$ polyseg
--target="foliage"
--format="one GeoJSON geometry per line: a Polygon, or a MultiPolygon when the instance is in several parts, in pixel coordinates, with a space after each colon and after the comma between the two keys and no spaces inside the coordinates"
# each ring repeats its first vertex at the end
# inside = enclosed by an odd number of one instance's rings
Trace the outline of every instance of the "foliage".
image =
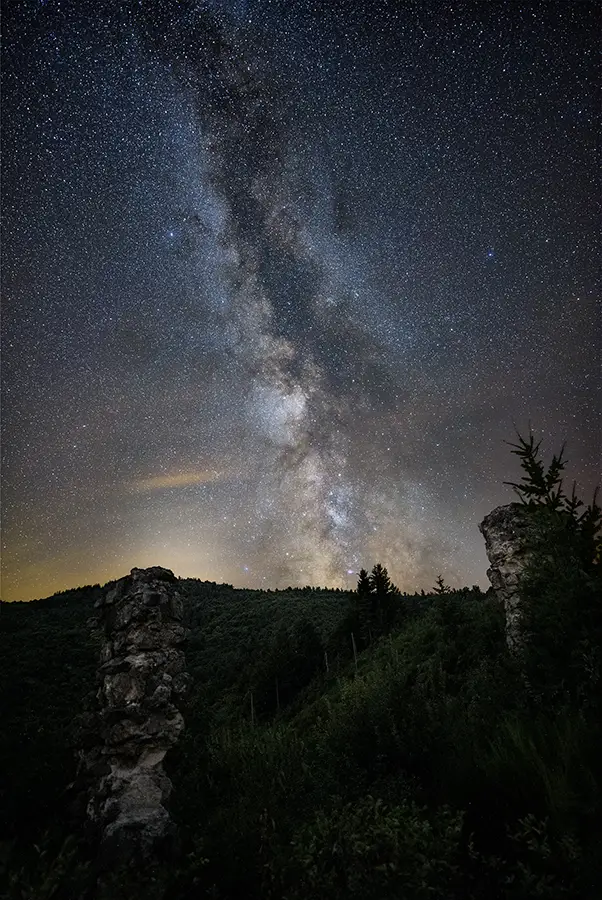
{"type": "Polygon", "coordinates": [[[65,888],[69,889],[75,895],[86,883],[88,866],[88,862],[80,858],[81,849],[73,835],[69,834],[57,844],[56,834],[46,831],[40,838],[39,842],[32,845],[26,857],[25,863],[8,870],[6,900],[54,900],[65,896],[65,888]]]}
{"type": "Polygon", "coordinates": [[[436,580],[436,585],[434,589],[434,593],[439,594],[445,594],[450,592],[450,589],[448,585],[446,585],[441,575],[439,575],[436,580]]]}
{"type": "Polygon", "coordinates": [[[601,711],[602,682],[601,677],[602,653],[602,574],[600,566],[588,567],[573,533],[563,523],[545,521],[541,523],[542,542],[547,552],[534,555],[521,584],[521,593],[523,613],[521,626],[524,637],[523,666],[533,694],[547,704],[570,703],[601,711]]]}
{"type": "Polygon", "coordinates": [[[371,643],[374,613],[373,608],[372,587],[372,583],[367,571],[362,568],[359,574],[357,588],[357,593],[356,620],[353,624],[358,641],[361,648],[365,648],[371,643]]]}
{"type": "Polygon", "coordinates": [[[520,438],[515,448],[525,474],[517,488],[534,522],[531,562],[523,582],[525,648],[522,656],[508,653],[502,605],[477,587],[451,590],[439,575],[433,593],[401,596],[381,565],[360,573],[357,593],[305,588],[279,592],[245,591],[192,579],[180,579],[189,631],[187,661],[194,683],[183,708],[187,729],[166,763],[174,788],[171,806],[182,836],[180,856],[145,873],[115,872],[98,879],[86,848],[72,837],[69,783],[74,777],[78,727],[73,715],[93,690],[99,638],[87,623],[100,587],[83,588],[42,602],[2,605],[3,653],[0,661],[3,722],[0,738],[1,783],[0,888],[11,900],[140,898],[161,900],[343,898],[444,897],[448,900],[598,898],[602,893],[599,848],[602,837],[602,759],[600,568],[595,551],[599,537],[599,511],[562,492],[563,453],[546,469],[540,462],[538,443],[520,438]]]}
{"type": "Polygon", "coordinates": [[[445,809],[439,810],[432,814],[410,802],[388,807],[381,799],[369,795],[359,800],[328,812],[321,811],[296,834],[285,859],[269,865],[270,875],[275,869],[274,878],[264,896],[289,900],[304,900],[309,897],[357,898],[361,900],[385,900],[402,896],[408,900],[421,900],[435,896],[452,896],[457,878],[462,816],[445,809]]]}
{"type": "Polygon", "coordinates": [[[532,528],[531,559],[521,584],[523,647],[523,666],[533,694],[548,703],[573,703],[580,707],[586,704],[601,712],[602,618],[602,567],[598,562],[602,523],[602,511],[597,504],[597,491],[588,507],[576,496],[574,483],[570,497],[564,493],[562,475],[566,464],[563,447],[546,469],[540,455],[540,445],[530,433],[528,440],[518,435],[518,443],[512,445],[523,470],[521,482],[511,484],[531,513],[532,528]]]}
{"type": "Polygon", "coordinates": [[[314,626],[308,620],[299,622],[291,629],[282,625],[263,650],[245,670],[241,682],[241,693],[247,687],[253,699],[255,713],[261,718],[270,717],[291,703],[302,688],[309,684],[313,676],[324,663],[324,651],[318,634],[314,626]]]}
{"type": "Polygon", "coordinates": [[[66,789],[74,774],[74,748],[78,724],[73,710],[82,710],[86,695],[93,689],[98,646],[97,637],[89,632],[85,622],[93,613],[93,604],[99,592],[94,586],[60,595],[48,602],[1,604],[2,652],[0,660],[0,707],[2,711],[0,734],[0,840],[14,838],[15,831],[24,838],[34,840],[52,822],[66,814],[66,789]]]}
{"type": "Polygon", "coordinates": [[[517,433],[518,443],[508,445],[514,448],[511,452],[519,457],[523,473],[520,483],[504,482],[512,486],[522,502],[532,510],[544,511],[549,515],[540,518],[547,526],[556,525],[564,538],[570,537],[583,565],[589,569],[599,559],[602,536],[602,509],[597,505],[598,487],[594,492],[592,502],[586,506],[577,496],[575,482],[570,496],[564,494],[562,473],[568,463],[564,458],[564,444],[558,455],[554,454],[547,470],[540,454],[541,441],[536,443],[532,432],[527,440],[517,433]]]}
{"type": "Polygon", "coordinates": [[[365,569],[360,570],[357,587],[353,600],[346,616],[341,622],[333,642],[339,654],[348,644],[358,650],[364,650],[375,640],[389,633],[395,625],[400,623],[407,612],[401,593],[391,581],[387,569],[378,562],[373,567],[369,575],[365,569]]]}
{"type": "Polygon", "coordinates": [[[398,590],[391,582],[387,569],[377,562],[373,568],[369,577],[373,602],[372,616],[375,630],[378,634],[384,634],[390,630],[395,618],[396,599],[399,594],[398,590]]]}

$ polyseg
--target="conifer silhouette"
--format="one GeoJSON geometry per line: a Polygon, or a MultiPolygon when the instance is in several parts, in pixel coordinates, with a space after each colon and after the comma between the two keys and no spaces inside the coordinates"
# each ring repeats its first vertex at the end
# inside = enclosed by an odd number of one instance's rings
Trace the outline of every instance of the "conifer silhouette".
{"type": "Polygon", "coordinates": [[[369,577],[372,593],[372,618],[379,633],[383,633],[391,622],[393,611],[393,586],[386,568],[378,562],[373,568],[369,577]]]}
{"type": "Polygon", "coordinates": [[[373,615],[372,588],[369,576],[366,570],[362,568],[359,573],[357,588],[357,625],[360,639],[362,644],[366,646],[371,642],[372,637],[373,615]]]}
{"type": "Polygon", "coordinates": [[[451,590],[449,586],[445,584],[443,578],[440,574],[436,580],[436,586],[434,587],[433,592],[440,595],[450,593],[451,590]]]}

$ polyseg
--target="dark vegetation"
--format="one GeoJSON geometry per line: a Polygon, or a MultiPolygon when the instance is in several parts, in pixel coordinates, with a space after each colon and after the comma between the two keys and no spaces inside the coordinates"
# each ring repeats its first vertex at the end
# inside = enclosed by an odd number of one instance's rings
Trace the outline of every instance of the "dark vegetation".
{"type": "Polygon", "coordinates": [[[517,656],[506,650],[503,610],[493,595],[476,589],[450,590],[440,576],[431,594],[400,595],[381,566],[360,574],[357,593],[310,589],[262,592],[182,579],[190,631],[186,658],[194,681],[185,710],[187,730],[168,767],[175,789],[171,808],[183,832],[180,857],[142,876],[119,872],[95,887],[88,855],[71,818],[69,784],[74,775],[80,711],[93,688],[99,637],[87,626],[100,586],[80,588],[42,601],[2,606],[2,727],[0,731],[0,868],[7,896],[16,900],[87,897],[235,898],[356,898],[362,900],[581,898],[596,900],[602,896],[601,710],[602,586],[599,538],[601,512],[594,501],[588,508],[562,491],[562,454],[545,470],[533,439],[513,445],[525,477],[515,488],[538,522],[533,561],[525,579],[524,647],[517,656]]]}

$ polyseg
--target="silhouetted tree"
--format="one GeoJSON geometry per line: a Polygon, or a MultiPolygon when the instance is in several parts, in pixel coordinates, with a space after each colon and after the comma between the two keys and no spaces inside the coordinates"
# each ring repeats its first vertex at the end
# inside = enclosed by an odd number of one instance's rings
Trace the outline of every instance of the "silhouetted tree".
{"type": "Polygon", "coordinates": [[[371,588],[372,612],[372,619],[378,632],[382,634],[392,625],[395,615],[396,595],[400,594],[391,581],[387,569],[378,562],[373,568],[369,578],[371,588]]]}
{"type": "Polygon", "coordinates": [[[589,570],[599,563],[602,553],[602,511],[597,502],[599,487],[595,489],[592,502],[586,507],[576,494],[576,485],[574,481],[570,497],[564,493],[562,473],[566,466],[563,444],[558,455],[554,454],[547,470],[540,456],[541,440],[536,444],[532,432],[526,440],[517,431],[518,443],[505,442],[514,449],[510,452],[519,457],[523,475],[520,483],[504,482],[512,487],[522,503],[540,514],[540,521],[545,521],[541,515],[543,511],[561,518],[548,518],[547,522],[553,522],[556,526],[561,525],[572,535],[577,551],[581,556],[583,565],[589,570]]]}
{"type": "Polygon", "coordinates": [[[387,595],[391,589],[391,581],[386,568],[379,563],[375,564],[369,577],[369,581],[372,589],[379,598],[387,595]]]}
{"type": "Polygon", "coordinates": [[[577,497],[574,483],[570,497],[563,492],[564,446],[546,468],[540,456],[540,445],[530,432],[527,440],[518,433],[518,443],[510,445],[513,453],[519,457],[523,475],[520,483],[509,482],[530,512],[532,524],[530,543],[531,559],[521,579],[521,596],[523,612],[521,623],[524,638],[523,665],[533,694],[552,705],[567,702],[599,713],[601,701],[600,683],[602,676],[602,573],[599,561],[602,542],[602,511],[597,502],[597,488],[588,507],[577,497]]]}
{"type": "Polygon", "coordinates": [[[440,595],[443,594],[447,594],[451,592],[451,590],[449,586],[445,584],[443,578],[440,574],[436,580],[436,585],[433,590],[433,592],[440,595]]]}
{"type": "Polygon", "coordinates": [[[372,632],[374,612],[372,595],[373,591],[368,572],[363,568],[360,570],[357,587],[357,613],[356,620],[357,635],[361,646],[368,646],[372,638],[372,632]]]}
{"type": "Polygon", "coordinates": [[[362,568],[359,573],[357,588],[358,595],[362,596],[366,596],[371,593],[372,589],[370,578],[366,570],[362,568]]]}

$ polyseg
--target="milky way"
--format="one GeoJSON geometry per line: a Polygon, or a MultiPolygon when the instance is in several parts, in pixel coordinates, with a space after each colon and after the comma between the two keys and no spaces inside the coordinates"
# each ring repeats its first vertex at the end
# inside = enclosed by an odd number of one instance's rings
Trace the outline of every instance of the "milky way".
{"type": "Polygon", "coordinates": [[[34,1],[6,5],[3,56],[3,597],[21,600],[121,575],[134,565],[161,563],[181,574],[255,587],[313,584],[352,586],[359,568],[381,560],[404,591],[430,587],[440,572],[450,584],[486,584],[486,559],[477,524],[495,505],[512,499],[503,482],[517,475],[505,441],[529,423],[551,453],[566,439],[571,471],[587,498],[599,476],[600,402],[596,264],[599,212],[595,173],[597,3],[342,3],[216,2],[107,5],[34,1]]]}

